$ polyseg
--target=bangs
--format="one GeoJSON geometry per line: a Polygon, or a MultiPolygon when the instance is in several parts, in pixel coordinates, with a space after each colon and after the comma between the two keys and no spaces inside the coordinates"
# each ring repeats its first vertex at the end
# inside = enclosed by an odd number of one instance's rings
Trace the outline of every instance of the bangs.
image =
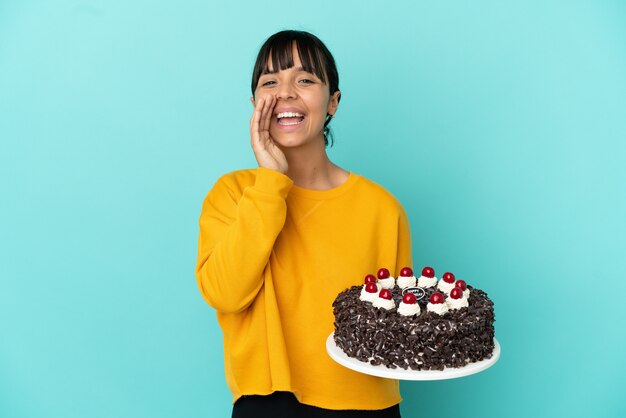
{"type": "Polygon", "coordinates": [[[314,40],[307,36],[303,36],[295,32],[287,31],[274,38],[270,38],[259,53],[255,67],[253,77],[252,91],[254,92],[259,79],[262,75],[288,69],[294,67],[293,46],[295,43],[302,66],[303,70],[317,76],[323,83],[327,84],[326,69],[324,65],[324,57],[322,49],[314,40]],[[269,64],[271,61],[271,71],[269,64]]]}

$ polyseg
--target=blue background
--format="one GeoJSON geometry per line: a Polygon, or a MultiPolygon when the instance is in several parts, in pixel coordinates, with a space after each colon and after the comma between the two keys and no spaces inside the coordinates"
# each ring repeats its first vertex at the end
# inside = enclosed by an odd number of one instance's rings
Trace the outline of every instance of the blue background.
{"type": "Polygon", "coordinates": [[[453,381],[402,383],[404,417],[550,417],[625,416],[625,268],[626,3],[622,1],[355,1],[275,2],[0,0],[0,417],[230,417],[230,397],[223,376],[221,335],[213,310],[202,301],[194,276],[200,202],[221,173],[256,165],[249,146],[250,78],[254,57],[265,37],[287,27],[312,31],[325,41],[338,62],[342,100],[333,124],[337,142],[328,154],[338,165],[375,180],[394,193],[404,205],[411,221],[416,269],[428,264],[440,271],[450,270],[488,292],[496,304],[496,333],[503,349],[501,360],[486,372],[453,381]]]}

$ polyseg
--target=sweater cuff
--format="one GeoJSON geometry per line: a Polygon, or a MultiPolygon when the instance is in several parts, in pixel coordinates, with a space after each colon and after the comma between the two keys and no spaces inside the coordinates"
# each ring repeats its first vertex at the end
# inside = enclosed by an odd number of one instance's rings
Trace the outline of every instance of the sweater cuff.
{"type": "Polygon", "coordinates": [[[275,170],[262,167],[258,167],[256,173],[256,178],[254,188],[264,193],[279,194],[281,197],[286,198],[289,191],[292,187],[294,183],[289,177],[275,170]]]}

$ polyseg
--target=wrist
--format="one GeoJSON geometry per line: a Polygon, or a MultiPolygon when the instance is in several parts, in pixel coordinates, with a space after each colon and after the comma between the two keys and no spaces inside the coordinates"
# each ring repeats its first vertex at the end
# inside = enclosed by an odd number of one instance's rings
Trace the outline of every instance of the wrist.
{"type": "Polygon", "coordinates": [[[271,168],[263,167],[260,166],[256,171],[255,188],[261,191],[269,193],[277,193],[285,198],[294,183],[287,175],[271,168]]]}

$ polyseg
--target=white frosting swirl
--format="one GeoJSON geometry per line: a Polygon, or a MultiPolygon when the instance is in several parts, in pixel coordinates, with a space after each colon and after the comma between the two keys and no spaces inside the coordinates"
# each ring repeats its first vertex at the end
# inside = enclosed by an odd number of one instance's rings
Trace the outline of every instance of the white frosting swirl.
{"type": "Polygon", "coordinates": [[[407,287],[412,287],[416,286],[416,280],[415,276],[399,276],[396,281],[398,286],[403,289],[407,287]]]}
{"type": "Polygon", "coordinates": [[[395,281],[393,277],[388,277],[390,278],[383,279],[379,279],[378,282],[383,289],[391,289],[394,287],[395,283],[395,281]]]}
{"type": "Polygon", "coordinates": [[[464,307],[468,307],[468,302],[467,298],[463,297],[459,298],[460,299],[455,299],[449,296],[446,300],[446,304],[448,305],[449,309],[458,309],[464,307]]]}
{"type": "Polygon", "coordinates": [[[449,294],[449,293],[455,286],[454,281],[453,283],[449,283],[445,281],[442,278],[442,281],[441,279],[436,287],[447,294],[449,294]]]}
{"type": "Polygon", "coordinates": [[[387,310],[391,310],[391,309],[395,308],[395,302],[391,299],[385,299],[378,296],[374,299],[373,304],[373,306],[379,308],[383,308],[387,310]]]}
{"type": "Polygon", "coordinates": [[[435,277],[430,278],[422,275],[418,280],[417,286],[424,288],[429,288],[435,286],[437,283],[437,278],[435,277]]]}
{"type": "Polygon", "coordinates": [[[401,301],[397,311],[400,315],[408,316],[417,315],[421,314],[420,313],[420,307],[418,303],[409,304],[402,302],[401,301]]]}
{"type": "Polygon", "coordinates": [[[470,291],[467,287],[466,290],[463,291],[463,298],[468,299],[469,297],[470,291]]]}
{"type": "Polygon", "coordinates": [[[434,304],[429,302],[427,305],[427,311],[437,313],[435,314],[441,315],[445,314],[449,309],[446,303],[440,303],[434,304]]]}
{"type": "Polygon", "coordinates": [[[377,297],[378,293],[380,291],[380,287],[377,283],[377,290],[378,291],[370,293],[365,290],[366,285],[364,284],[361,291],[359,298],[362,301],[373,302],[373,300],[377,297]]]}

